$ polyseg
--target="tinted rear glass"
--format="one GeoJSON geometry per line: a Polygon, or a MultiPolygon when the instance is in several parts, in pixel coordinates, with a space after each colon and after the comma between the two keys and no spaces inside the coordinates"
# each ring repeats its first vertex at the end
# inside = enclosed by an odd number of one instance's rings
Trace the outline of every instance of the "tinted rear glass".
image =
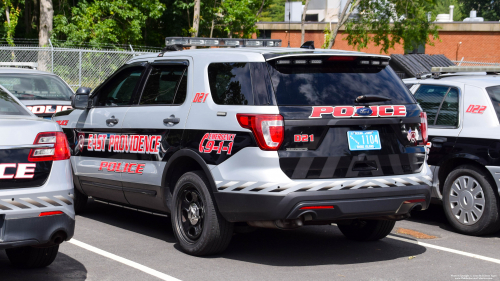
{"type": "MultiPolygon", "coordinates": [[[[305,106],[334,105],[353,105],[356,97],[363,95],[379,95],[392,99],[385,102],[379,102],[379,104],[410,104],[415,102],[407,88],[390,67],[366,65],[360,65],[360,58],[350,57],[342,57],[346,60],[329,60],[330,57],[292,57],[273,60],[267,62],[278,105],[305,106]],[[312,64],[313,59],[318,64],[312,64]]],[[[372,59],[363,59],[371,63],[372,59]]]]}
{"type": "Polygon", "coordinates": [[[15,99],[2,89],[0,87],[0,115],[30,115],[24,108],[23,106],[18,103],[15,99]]]}
{"type": "Polygon", "coordinates": [[[500,122],[500,84],[499,86],[495,86],[486,88],[486,89],[491,100],[497,116],[500,122]]]}
{"type": "Polygon", "coordinates": [[[20,100],[58,100],[69,101],[74,92],[59,78],[55,76],[47,75],[19,74],[0,74],[0,85],[4,86],[9,91],[20,100]]]}

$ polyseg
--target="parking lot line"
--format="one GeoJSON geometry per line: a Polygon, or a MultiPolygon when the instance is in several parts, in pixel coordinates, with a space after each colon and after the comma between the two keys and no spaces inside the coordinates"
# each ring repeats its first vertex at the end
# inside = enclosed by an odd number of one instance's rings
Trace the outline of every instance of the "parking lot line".
{"type": "Polygon", "coordinates": [[[480,255],[470,253],[453,249],[430,244],[416,240],[405,238],[391,234],[390,234],[386,237],[393,239],[401,241],[415,244],[426,247],[427,248],[431,248],[439,250],[457,254],[469,257],[487,261],[495,263],[500,264],[500,260],[480,255]]]}
{"type": "Polygon", "coordinates": [[[181,281],[178,279],[173,277],[153,269],[140,264],[122,257],[113,254],[100,249],[77,240],[72,239],[67,242],[80,247],[95,253],[111,259],[139,270],[156,277],[162,280],[171,281],[181,281]]]}

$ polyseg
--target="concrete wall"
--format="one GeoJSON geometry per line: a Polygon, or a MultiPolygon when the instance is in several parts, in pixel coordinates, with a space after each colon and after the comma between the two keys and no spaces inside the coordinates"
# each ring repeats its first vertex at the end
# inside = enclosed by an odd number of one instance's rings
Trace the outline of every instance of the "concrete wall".
{"type": "MultiPolygon", "coordinates": [[[[500,23],[491,22],[479,23],[469,23],[456,22],[452,23],[440,23],[440,39],[434,42],[435,46],[426,45],[426,54],[443,54],[454,61],[457,57],[460,61],[463,56],[465,61],[500,62],[500,23]],[[459,42],[463,42],[458,49],[458,57],[457,54],[457,47],[459,42]]],[[[290,34],[288,31],[288,24],[282,23],[258,23],[257,26],[260,30],[264,29],[272,31],[271,39],[282,39],[282,46],[287,46],[289,37],[290,41],[291,47],[299,47],[301,37],[300,24],[290,24],[290,34]]],[[[316,48],[320,48],[324,42],[324,35],[323,31],[330,23],[306,23],[305,41],[315,41],[316,48]]],[[[352,47],[348,45],[346,40],[342,40],[346,37],[341,30],[333,49],[349,50],[358,51],[352,47]]],[[[360,50],[363,52],[380,54],[380,48],[372,44],[368,48],[360,50]]],[[[403,54],[404,51],[401,45],[397,45],[394,49],[389,49],[389,54],[403,54]]]]}

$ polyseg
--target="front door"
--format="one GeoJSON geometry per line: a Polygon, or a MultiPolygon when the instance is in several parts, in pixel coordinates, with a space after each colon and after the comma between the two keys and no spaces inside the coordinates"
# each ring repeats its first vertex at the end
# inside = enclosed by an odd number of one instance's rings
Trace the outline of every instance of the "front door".
{"type": "Polygon", "coordinates": [[[125,139],[118,138],[121,133],[126,113],[129,109],[135,92],[146,66],[139,64],[135,64],[122,68],[95,90],[92,96],[93,106],[86,114],[82,114],[81,121],[84,125],[77,130],[78,146],[79,148],[72,159],[76,174],[79,178],[82,188],[88,195],[121,203],[127,203],[122,190],[120,171],[124,169],[121,164],[122,152],[126,150],[127,143],[125,139]]]}
{"type": "Polygon", "coordinates": [[[148,75],[145,81],[142,92],[139,96],[138,104],[133,106],[127,111],[123,125],[123,134],[137,141],[137,148],[135,153],[123,154],[123,162],[127,165],[140,168],[132,173],[122,173],[122,180],[125,196],[130,204],[147,208],[159,210],[166,210],[166,195],[161,188],[164,168],[170,156],[180,148],[182,138],[191,103],[188,97],[192,87],[192,63],[190,58],[180,59],[175,60],[151,62],[147,71],[148,75]]]}

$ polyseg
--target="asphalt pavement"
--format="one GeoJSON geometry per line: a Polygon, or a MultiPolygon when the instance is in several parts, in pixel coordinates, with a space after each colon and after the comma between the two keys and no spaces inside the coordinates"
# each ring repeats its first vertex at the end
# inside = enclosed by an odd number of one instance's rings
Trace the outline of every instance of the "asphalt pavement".
{"type": "Polygon", "coordinates": [[[11,266],[4,251],[0,251],[0,280],[198,280],[390,280],[500,280],[500,232],[493,235],[478,237],[465,236],[454,232],[449,225],[440,206],[436,205],[426,211],[413,213],[411,219],[398,222],[392,234],[378,242],[356,242],[345,239],[336,226],[310,226],[288,231],[261,229],[246,234],[235,234],[229,247],[223,254],[203,258],[186,255],[179,250],[174,237],[169,218],[153,215],[91,201],[85,213],[77,217],[76,230],[72,241],[61,244],[58,256],[52,265],[44,269],[20,270],[11,266]],[[436,237],[431,239],[419,239],[407,234],[399,234],[397,230],[415,235],[436,237]]]}

